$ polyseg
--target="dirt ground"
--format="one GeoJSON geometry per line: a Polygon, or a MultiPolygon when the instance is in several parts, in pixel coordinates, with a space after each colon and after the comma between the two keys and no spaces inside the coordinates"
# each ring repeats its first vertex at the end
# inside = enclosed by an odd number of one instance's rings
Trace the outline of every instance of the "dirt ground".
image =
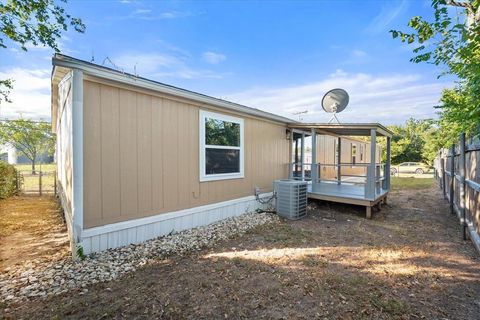
{"type": "Polygon", "coordinates": [[[235,319],[248,318],[287,319],[480,319],[480,258],[471,243],[461,241],[458,220],[448,212],[448,206],[434,186],[423,189],[397,189],[390,194],[388,206],[375,213],[372,220],[364,219],[364,208],[322,203],[314,204],[307,218],[296,221],[283,221],[277,224],[261,227],[243,236],[222,243],[212,248],[183,256],[173,256],[156,264],[144,267],[122,279],[89,287],[86,293],[77,291],[43,300],[22,303],[3,311],[4,318],[45,318],[68,319],[87,318],[104,319],[111,318],[140,319],[153,318],[176,319],[235,319]]]}
{"type": "Polygon", "coordinates": [[[24,196],[19,196],[0,201],[0,272],[6,268],[13,267],[17,264],[23,264],[34,260],[38,261],[55,259],[68,254],[68,238],[65,224],[63,223],[61,214],[55,201],[52,197],[24,196]]]}

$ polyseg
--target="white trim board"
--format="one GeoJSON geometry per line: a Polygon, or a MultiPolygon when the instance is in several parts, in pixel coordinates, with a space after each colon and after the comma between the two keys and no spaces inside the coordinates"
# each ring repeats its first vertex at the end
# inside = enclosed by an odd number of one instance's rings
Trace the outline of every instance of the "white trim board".
{"type": "Polygon", "coordinates": [[[74,68],[72,78],[72,146],[71,150],[72,168],[72,224],[74,242],[81,241],[82,237],[83,221],[83,177],[84,179],[83,170],[83,93],[83,72],[74,68]]]}
{"type": "MultiPolygon", "coordinates": [[[[157,215],[138,219],[115,223],[83,230],[82,235],[82,241],[80,244],[83,248],[85,254],[96,252],[142,242],[162,236],[166,235],[172,232],[176,232],[210,224],[224,219],[237,216],[266,207],[255,200],[255,195],[241,198],[197,207],[157,215]]],[[[260,195],[260,197],[271,196],[272,192],[260,195]]]]}
{"type": "Polygon", "coordinates": [[[200,109],[199,114],[199,182],[233,179],[239,179],[244,178],[244,120],[241,118],[229,116],[224,114],[211,112],[200,109]],[[215,119],[238,124],[240,131],[240,145],[236,147],[231,146],[209,145],[206,144],[206,127],[205,123],[206,119],[215,119]],[[206,148],[226,149],[233,150],[239,150],[239,172],[215,174],[206,174],[206,148]]]}

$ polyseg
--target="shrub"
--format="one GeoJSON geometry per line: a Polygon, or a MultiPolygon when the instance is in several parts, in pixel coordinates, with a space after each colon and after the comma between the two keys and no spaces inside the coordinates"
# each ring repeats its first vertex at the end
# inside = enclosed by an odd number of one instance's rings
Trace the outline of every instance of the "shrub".
{"type": "Polygon", "coordinates": [[[3,161],[0,161],[0,199],[4,199],[18,193],[18,173],[15,167],[3,161]]]}

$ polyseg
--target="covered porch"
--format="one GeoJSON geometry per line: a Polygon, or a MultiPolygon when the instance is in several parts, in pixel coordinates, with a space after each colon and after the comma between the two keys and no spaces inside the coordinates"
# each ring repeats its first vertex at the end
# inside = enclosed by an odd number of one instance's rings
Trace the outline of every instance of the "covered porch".
{"type": "Polygon", "coordinates": [[[289,125],[292,154],[292,161],[289,165],[289,179],[308,181],[308,198],[366,206],[366,218],[371,218],[372,207],[386,202],[388,193],[390,189],[390,162],[392,133],[385,127],[377,123],[369,124],[331,124],[304,123],[289,125]],[[379,137],[386,139],[385,150],[380,149],[378,142],[379,137]],[[386,160],[382,163],[382,151],[386,153],[386,160]]]}

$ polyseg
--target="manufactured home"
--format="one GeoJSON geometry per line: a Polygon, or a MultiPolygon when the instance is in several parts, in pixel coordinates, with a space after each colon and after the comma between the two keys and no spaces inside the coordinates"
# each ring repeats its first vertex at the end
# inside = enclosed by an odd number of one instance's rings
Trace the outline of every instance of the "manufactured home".
{"type": "Polygon", "coordinates": [[[299,179],[309,182],[309,197],[319,199],[364,205],[367,209],[384,200],[390,188],[389,171],[390,131],[378,124],[306,124],[256,109],[149,80],[63,55],[56,54],[53,59],[52,86],[52,128],[57,134],[58,194],[63,207],[71,240],[72,248],[80,246],[88,253],[140,242],[170,233],[207,224],[265,207],[256,200],[255,190],[260,190],[259,197],[271,196],[273,181],[281,179],[299,179]],[[386,137],[387,162],[381,165],[381,150],[376,142],[378,137],[386,137]],[[352,138],[358,136],[369,136],[369,142],[352,138]],[[307,148],[310,153],[310,162],[306,161],[307,148]]]}

